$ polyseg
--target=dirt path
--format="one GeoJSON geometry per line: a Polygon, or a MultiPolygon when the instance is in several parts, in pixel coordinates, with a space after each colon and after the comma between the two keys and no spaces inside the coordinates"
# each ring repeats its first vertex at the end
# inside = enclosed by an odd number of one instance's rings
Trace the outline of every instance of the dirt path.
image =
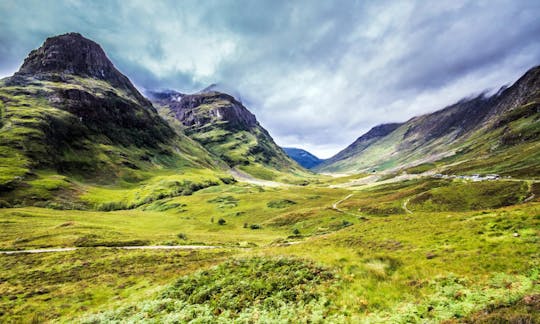
{"type": "Polygon", "coordinates": [[[17,254],[28,253],[32,254],[39,253],[60,252],[64,252],[76,250],[79,248],[52,248],[50,249],[36,249],[26,250],[6,251],[0,251],[0,254],[17,254]]]}
{"type": "Polygon", "coordinates": [[[405,212],[409,214],[413,214],[413,212],[407,208],[407,204],[408,204],[411,198],[410,197],[408,198],[403,202],[402,207],[405,212]]]}
{"type": "Polygon", "coordinates": [[[0,254],[12,254],[35,253],[42,253],[61,252],[65,252],[72,251],[80,249],[87,249],[91,248],[98,249],[123,249],[130,250],[134,249],[149,250],[169,250],[173,249],[188,250],[209,249],[220,248],[217,246],[191,245],[167,246],[158,245],[154,246],[132,246],[110,247],[86,247],[82,248],[76,247],[62,248],[40,249],[23,250],[7,251],[0,251],[0,254]]]}
{"type": "Polygon", "coordinates": [[[348,199],[352,197],[355,194],[349,194],[349,195],[338,201],[337,201],[333,204],[332,205],[332,209],[333,209],[338,212],[347,215],[358,217],[365,217],[365,216],[358,214],[353,213],[345,211],[339,208],[338,207],[339,204],[348,199]]]}
{"type": "Polygon", "coordinates": [[[259,179],[252,176],[237,169],[230,169],[229,172],[235,179],[236,180],[240,182],[244,182],[262,186],[273,187],[283,187],[290,186],[290,185],[278,182],[259,179]]]}
{"type": "Polygon", "coordinates": [[[353,196],[353,194],[350,194],[348,195],[344,198],[336,202],[332,205],[332,209],[333,209],[340,212],[344,213],[345,212],[337,207],[339,204],[353,196]]]}

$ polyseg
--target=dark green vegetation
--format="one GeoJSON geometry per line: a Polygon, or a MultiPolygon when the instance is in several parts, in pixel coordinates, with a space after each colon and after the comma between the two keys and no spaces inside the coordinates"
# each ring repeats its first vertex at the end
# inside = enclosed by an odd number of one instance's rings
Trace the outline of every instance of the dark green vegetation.
{"type": "MultiPolygon", "coordinates": [[[[525,297],[521,300],[513,304],[505,304],[493,305],[487,309],[468,316],[460,321],[467,323],[481,323],[485,324],[492,323],[525,323],[527,324],[540,322],[540,294],[530,295],[525,297]]],[[[447,324],[456,323],[459,322],[455,320],[446,321],[447,324]]]]}
{"type": "Polygon", "coordinates": [[[308,173],[289,159],[241,103],[226,94],[209,91],[191,95],[170,92],[155,98],[164,121],[153,107],[110,62],[98,45],[74,33],[48,39],[43,47],[31,53],[16,75],[0,82],[0,252],[46,248],[78,248],[70,251],[29,254],[0,254],[0,323],[36,322],[86,323],[135,322],[211,322],[380,323],[537,321],[540,271],[540,185],[538,179],[538,69],[533,69],[514,86],[490,98],[482,96],[407,122],[379,127],[359,139],[343,164],[370,172],[338,178],[308,173]],[[458,177],[475,172],[513,176],[475,182],[479,177],[458,177]],[[391,173],[374,173],[372,169],[393,169],[391,173]],[[430,150],[440,145],[440,150],[451,149],[452,154],[430,150]],[[366,159],[355,161],[357,151],[366,159]],[[456,174],[446,178],[435,173],[456,174]],[[230,166],[253,175],[249,177],[230,166]]]}
{"type": "Polygon", "coordinates": [[[218,266],[183,277],[153,300],[119,309],[113,312],[87,317],[82,322],[97,323],[113,321],[138,321],[142,320],[160,322],[227,322],[235,320],[239,322],[276,322],[289,321],[294,317],[296,322],[311,322],[323,319],[330,303],[322,291],[324,286],[333,281],[334,275],[327,270],[307,261],[288,258],[274,258],[254,257],[224,262],[218,266]]]}
{"type": "Polygon", "coordinates": [[[426,170],[432,170],[427,163],[434,163],[440,173],[454,174],[495,173],[517,177],[540,174],[540,145],[538,140],[540,135],[540,66],[530,70],[513,85],[492,96],[481,95],[477,97],[463,100],[442,110],[414,118],[402,124],[388,124],[375,127],[344,150],[314,169],[327,172],[352,172],[378,170],[406,170],[421,164],[426,170]]]}

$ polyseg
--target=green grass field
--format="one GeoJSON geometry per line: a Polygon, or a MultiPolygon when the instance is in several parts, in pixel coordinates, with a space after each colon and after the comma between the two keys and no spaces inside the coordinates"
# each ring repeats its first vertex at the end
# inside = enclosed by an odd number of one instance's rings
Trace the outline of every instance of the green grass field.
{"type": "MultiPolygon", "coordinates": [[[[164,322],[336,322],[397,323],[481,320],[485,310],[492,310],[491,318],[539,319],[528,313],[538,305],[523,304],[540,293],[540,204],[537,198],[522,202],[537,190],[537,185],[518,181],[501,181],[476,183],[425,178],[346,190],[327,187],[345,180],[322,177],[309,185],[269,188],[240,183],[214,185],[183,196],[162,197],[125,210],[58,210],[34,207],[0,208],[0,249],[4,251],[41,248],[78,247],[76,251],[34,254],[0,254],[0,321],[5,323],[28,322],[72,322],[105,323],[119,321],[159,323],[164,322]],[[128,245],[212,245],[218,248],[205,250],[123,250],[115,247],[128,245]],[[408,213],[402,206],[408,200],[408,213]]],[[[106,203],[119,197],[108,192],[89,190],[86,197],[95,202],[106,203]]]]}

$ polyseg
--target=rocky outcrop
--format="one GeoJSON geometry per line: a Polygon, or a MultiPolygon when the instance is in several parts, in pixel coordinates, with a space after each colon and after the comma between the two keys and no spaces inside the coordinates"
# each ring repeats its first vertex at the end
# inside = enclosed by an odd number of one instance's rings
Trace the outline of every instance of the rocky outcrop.
{"type": "Polygon", "coordinates": [[[247,130],[259,126],[255,116],[233,97],[227,94],[214,91],[206,91],[195,94],[187,95],[172,91],[166,92],[151,92],[150,94],[154,102],[158,105],[167,106],[174,115],[174,117],[190,130],[211,125],[214,123],[223,123],[225,128],[232,130],[247,130]]]}
{"type": "Polygon", "coordinates": [[[20,80],[23,77],[31,77],[39,79],[48,79],[54,81],[63,81],[62,75],[73,75],[101,80],[108,82],[111,86],[129,92],[141,105],[148,106],[152,104],[138,92],[127,77],[117,70],[108,58],[100,45],[84,37],[78,33],[68,33],[58,36],[47,38],[41,47],[30,52],[19,70],[14,76],[14,81],[20,80]]]}
{"type": "Polygon", "coordinates": [[[235,98],[227,94],[207,89],[200,92],[188,95],[173,91],[153,92],[148,93],[153,102],[167,118],[172,118],[182,123],[185,132],[201,144],[209,151],[213,153],[232,167],[262,164],[266,167],[287,171],[298,167],[274,141],[270,135],[258,122],[255,116],[235,98]]]}

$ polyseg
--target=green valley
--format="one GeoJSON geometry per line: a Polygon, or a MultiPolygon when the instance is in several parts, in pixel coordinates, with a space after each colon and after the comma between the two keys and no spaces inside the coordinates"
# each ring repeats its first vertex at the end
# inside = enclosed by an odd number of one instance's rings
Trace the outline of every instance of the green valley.
{"type": "Polygon", "coordinates": [[[299,166],[278,146],[253,115],[236,97],[214,90],[185,95],[176,91],[152,92],[148,100],[113,65],[99,45],[75,33],[48,38],[40,49],[32,51],[17,74],[0,81],[0,323],[535,323],[540,321],[540,217],[538,67],[532,69],[513,86],[489,98],[481,96],[405,122],[375,127],[333,158],[322,161],[305,151],[293,150],[312,162],[316,171],[347,173],[316,173],[299,166]]]}

